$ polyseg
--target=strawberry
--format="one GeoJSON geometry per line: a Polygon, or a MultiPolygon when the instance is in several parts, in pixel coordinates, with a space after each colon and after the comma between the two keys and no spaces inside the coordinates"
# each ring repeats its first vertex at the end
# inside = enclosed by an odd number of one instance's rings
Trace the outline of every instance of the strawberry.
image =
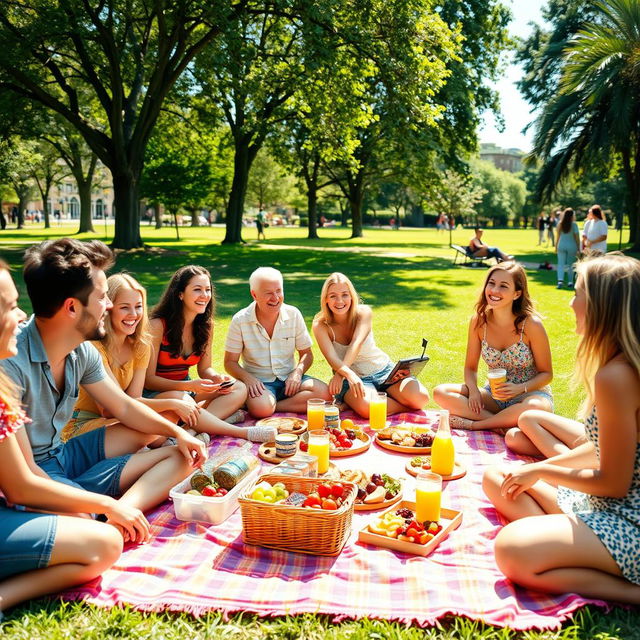
{"type": "Polygon", "coordinates": [[[308,443],[305,441],[300,441],[299,446],[300,451],[304,452],[308,451],[308,443]]]}
{"type": "Polygon", "coordinates": [[[203,496],[212,497],[216,497],[217,495],[217,489],[218,488],[213,485],[206,485],[202,490],[201,492],[203,496]]]}

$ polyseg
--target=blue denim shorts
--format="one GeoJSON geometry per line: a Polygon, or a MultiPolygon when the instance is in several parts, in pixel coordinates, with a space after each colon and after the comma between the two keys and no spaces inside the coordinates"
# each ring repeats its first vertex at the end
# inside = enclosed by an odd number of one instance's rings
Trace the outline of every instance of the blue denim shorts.
{"type": "Polygon", "coordinates": [[[19,511],[6,507],[6,503],[0,499],[0,580],[16,574],[38,569],[44,568],[48,565],[55,540],[58,516],[46,514],[19,511]]]}
{"type": "MultiPolygon", "coordinates": [[[[142,397],[148,399],[152,399],[158,396],[159,394],[164,393],[163,391],[147,389],[148,388],[143,388],[142,397]]],[[[185,392],[195,399],[196,393],[192,391],[185,392]]],[[[190,376],[188,376],[181,381],[192,380],[190,376]]]]}
{"type": "MultiPolygon", "coordinates": [[[[539,396],[548,400],[551,406],[551,412],[553,412],[554,408],[553,396],[546,391],[540,390],[533,390],[505,401],[500,400],[493,398],[494,402],[498,405],[500,412],[508,407],[523,401],[525,398],[533,396],[539,396]]],[[[486,384],[484,388],[490,395],[491,393],[490,384],[486,384]]]]}
{"type": "MultiPolygon", "coordinates": [[[[362,382],[366,385],[374,387],[378,391],[385,390],[389,387],[383,383],[394,368],[394,364],[390,362],[384,368],[373,374],[361,377],[362,382]]],[[[349,384],[346,379],[343,382],[340,393],[336,397],[338,402],[344,402],[344,397],[349,389],[349,384]]]]}
{"type": "Polygon", "coordinates": [[[120,479],[123,469],[130,458],[132,454],[128,454],[106,459],[104,445],[106,427],[102,427],[80,435],[71,439],[50,452],[49,457],[37,464],[54,480],[100,494],[116,497],[120,495],[120,479]]]}
{"type": "MultiPolygon", "coordinates": [[[[271,393],[275,398],[277,402],[282,400],[286,398],[285,393],[284,394],[285,388],[286,380],[281,380],[277,378],[274,381],[268,382],[263,381],[263,384],[269,393],[271,393]]],[[[311,378],[311,376],[304,374],[302,375],[301,382],[311,378]]]]}

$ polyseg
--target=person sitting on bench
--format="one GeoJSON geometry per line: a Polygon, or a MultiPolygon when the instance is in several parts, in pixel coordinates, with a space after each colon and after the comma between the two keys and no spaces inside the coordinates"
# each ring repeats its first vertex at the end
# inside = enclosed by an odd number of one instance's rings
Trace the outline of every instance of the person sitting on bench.
{"type": "Polygon", "coordinates": [[[471,239],[467,248],[466,247],[467,253],[470,258],[495,258],[499,262],[513,259],[513,257],[506,254],[496,247],[490,247],[481,240],[483,233],[483,229],[480,227],[474,227],[475,235],[471,239]]]}

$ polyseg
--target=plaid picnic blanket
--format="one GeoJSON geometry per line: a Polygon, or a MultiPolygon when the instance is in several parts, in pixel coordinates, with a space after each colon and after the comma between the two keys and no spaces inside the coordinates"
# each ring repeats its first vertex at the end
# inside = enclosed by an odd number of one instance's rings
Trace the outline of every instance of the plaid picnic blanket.
{"type": "MultiPolygon", "coordinates": [[[[556,628],[577,608],[592,602],[574,594],[551,596],[517,588],[498,571],[493,554],[493,541],[502,523],[480,487],[484,468],[516,457],[506,452],[503,439],[494,433],[454,431],[457,458],[468,470],[464,478],[444,484],[443,506],[463,511],[463,523],[426,559],[358,543],[356,534],[376,513],[364,512],[354,514],[353,534],[340,555],[334,558],[318,557],[250,546],[243,543],[240,510],[219,526],[176,520],[172,504],[168,501],[148,515],[154,530],[151,544],[127,547],[116,565],[97,580],[61,594],[63,599],[83,599],[103,607],[124,604],[151,611],[171,610],[192,612],[195,616],[214,609],[226,612],[248,611],[263,615],[311,613],[328,614],[336,619],[371,617],[429,626],[448,613],[515,629],[556,628]]],[[[365,454],[333,461],[341,468],[359,468],[406,477],[405,497],[413,500],[414,482],[403,469],[409,456],[389,452],[374,444],[365,454]]],[[[421,412],[393,416],[393,422],[436,423],[436,412],[421,412]]],[[[240,444],[229,439],[218,439],[211,447],[211,454],[240,444]]]]}

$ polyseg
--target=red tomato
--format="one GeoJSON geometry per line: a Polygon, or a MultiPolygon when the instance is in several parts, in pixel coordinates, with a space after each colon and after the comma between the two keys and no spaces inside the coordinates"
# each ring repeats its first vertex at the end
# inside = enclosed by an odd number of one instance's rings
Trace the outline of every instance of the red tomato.
{"type": "Polygon", "coordinates": [[[306,507],[316,507],[320,508],[321,506],[321,502],[320,498],[311,495],[304,501],[303,506],[306,507]]]}
{"type": "Polygon", "coordinates": [[[337,509],[337,505],[335,501],[331,499],[327,498],[322,501],[322,509],[325,510],[335,510],[337,509]]]}
{"type": "Polygon", "coordinates": [[[329,485],[323,484],[317,488],[318,493],[321,498],[327,498],[332,492],[331,488],[329,485]]]}
{"type": "Polygon", "coordinates": [[[343,496],[344,492],[344,488],[342,485],[338,484],[333,484],[331,487],[330,491],[331,495],[337,498],[339,498],[343,496]]]}
{"type": "Polygon", "coordinates": [[[221,496],[223,496],[227,494],[228,492],[228,490],[222,487],[218,489],[218,494],[221,496]]]}
{"type": "Polygon", "coordinates": [[[308,443],[305,441],[300,441],[299,446],[300,451],[306,452],[307,450],[308,452],[308,443]]]}
{"type": "Polygon", "coordinates": [[[202,489],[201,494],[204,496],[211,497],[215,497],[217,494],[217,488],[212,485],[207,485],[202,489]]]}

